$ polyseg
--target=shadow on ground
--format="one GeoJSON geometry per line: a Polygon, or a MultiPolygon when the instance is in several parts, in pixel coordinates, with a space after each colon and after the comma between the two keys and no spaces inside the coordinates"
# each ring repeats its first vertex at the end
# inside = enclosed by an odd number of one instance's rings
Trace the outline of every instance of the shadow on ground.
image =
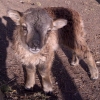
{"type": "Polygon", "coordinates": [[[100,0],[96,0],[99,4],[100,4],[100,0]]]}
{"type": "MultiPolygon", "coordinates": [[[[89,77],[90,77],[90,74],[88,66],[85,61],[84,57],[80,57],[82,56],[78,57],[79,59],[79,63],[80,67],[82,67],[84,71],[86,71],[89,77]]],[[[68,59],[69,65],[71,62],[72,56],[72,52],[68,49],[64,48],[61,49],[63,50],[65,54],[68,59]]]]}
{"type": "Polygon", "coordinates": [[[67,72],[65,68],[60,60],[56,54],[56,59],[53,66],[52,71],[55,78],[56,76],[56,80],[55,80],[58,84],[59,89],[61,92],[61,94],[63,98],[63,100],[83,100],[78,90],[77,89],[77,88],[72,80],[72,79],[68,73],[67,72]]]}
{"type": "Polygon", "coordinates": [[[7,31],[5,26],[2,22],[2,20],[0,17],[0,87],[3,83],[4,84],[10,79],[7,77],[6,66],[6,62],[7,52],[8,42],[6,38],[6,35],[7,31]]]}

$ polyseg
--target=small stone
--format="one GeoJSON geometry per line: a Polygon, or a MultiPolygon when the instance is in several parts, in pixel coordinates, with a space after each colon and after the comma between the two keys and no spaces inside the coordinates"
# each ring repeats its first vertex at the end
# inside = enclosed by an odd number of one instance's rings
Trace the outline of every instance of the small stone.
{"type": "Polygon", "coordinates": [[[24,1],[20,0],[20,3],[24,3],[24,1]]]}
{"type": "Polygon", "coordinates": [[[39,2],[36,3],[38,4],[36,5],[41,6],[41,3],[39,2]]]}
{"type": "Polygon", "coordinates": [[[96,61],[96,64],[100,64],[100,61],[96,61]]]}

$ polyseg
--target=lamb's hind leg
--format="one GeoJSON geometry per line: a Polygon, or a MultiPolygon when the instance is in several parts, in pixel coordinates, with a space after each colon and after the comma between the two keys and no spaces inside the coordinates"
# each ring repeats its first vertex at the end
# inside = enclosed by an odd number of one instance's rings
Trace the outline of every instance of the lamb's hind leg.
{"type": "Polygon", "coordinates": [[[29,66],[26,67],[27,77],[25,87],[26,90],[28,90],[32,88],[33,88],[34,84],[35,84],[35,80],[36,68],[31,66],[27,67],[29,66]]]}
{"type": "Polygon", "coordinates": [[[99,74],[96,64],[90,51],[86,43],[84,43],[84,46],[82,43],[80,47],[82,48],[77,48],[75,51],[75,52],[77,55],[81,55],[85,58],[88,65],[91,76],[91,79],[98,79],[99,74]]]}
{"type": "Polygon", "coordinates": [[[72,52],[72,56],[71,63],[72,66],[76,66],[79,65],[79,59],[76,53],[74,52],[72,52]]]}
{"type": "Polygon", "coordinates": [[[99,74],[96,64],[90,51],[88,50],[89,51],[85,52],[85,58],[88,64],[91,76],[91,79],[98,79],[99,74]]]}

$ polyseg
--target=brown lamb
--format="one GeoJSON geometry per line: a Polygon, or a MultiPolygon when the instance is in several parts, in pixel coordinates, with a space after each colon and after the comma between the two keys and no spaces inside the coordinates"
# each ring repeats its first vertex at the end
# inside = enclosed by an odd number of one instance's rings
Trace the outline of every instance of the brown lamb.
{"type": "Polygon", "coordinates": [[[14,10],[9,10],[8,12],[8,16],[15,22],[16,26],[16,27],[13,33],[12,44],[12,48],[13,46],[16,57],[20,60],[22,64],[26,65],[27,77],[25,88],[28,89],[32,88],[33,87],[35,83],[35,79],[36,67],[37,67],[40,74],[42,78],[44,92],[52,92],[52,82],[50,77],[50,73],[52,65],[54,58],[55,52],[58,48],[59,46],[63,46],[70,49],[71,50],[73,55],[72,58],[71,65],[75,65],[75,66],[79,64],[79,61],[78,56],[82,56],[86,58],[84,59],[87,59],[87,64],[88,64],[92,80],[93,79],[97,79],[98,77],[98,70],[96,66],[95,62],[85,40],[85,34],[83,22],[80,16],[77,12],[73,10],[68,8],[58,7],[51,7],[47,8],[31,8],[22,13],[23,12],[21,12],[14,10]]]}

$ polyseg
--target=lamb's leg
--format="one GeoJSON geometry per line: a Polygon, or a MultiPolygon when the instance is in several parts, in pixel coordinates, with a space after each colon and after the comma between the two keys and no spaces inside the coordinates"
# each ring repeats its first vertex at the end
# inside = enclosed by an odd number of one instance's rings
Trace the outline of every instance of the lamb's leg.
{"type": "Polygon", "coordinates": [[[91,76],[91,79],[97,79],[99,75],[99,74],[96,64],[90,51],[86,43],[84,42],[85,43],[81,44],[81,46],[75,50],[75,51],[77,55],[81,55],[85,58],[88,65],[91,76]],[[80,47],[81,47],[81,48],[80,49],[80,47]]]}
{"type": "Polygon", "coordinates": [[[86,51],[88,52],[85,52],[85,58],[88,64],[91,76],[91,79],[98,79],[99,74],[96,64],[90,51],[86,51]]]}
{"type": "Polygon", "coordinates": [[[43,89],[46,93],[51,92],[53,91],[52,87],[51,74],[50,76],[51,70],[51,68],[53,60],[54,54],[51,54],[48,59],[48,61],[46,61],[42,66],[41,64],[38,68],[40,74],[42,78],[42,81],[43,89]]]}
{"type": "Polygon", "coordinates": [[[51,92],[52,92],[52,84],[50,74],[50,70],[52,69],[46,68],[48,66],[44,67],[45,66],[39,66],[39,72],[42,78],[42,81],[43,89],[46,93],[51,92]]]}
{"type": "Polygon", "coordinates": [[[33,88],[34,84],[35,84],[35,80],[36,68],[34,67],[26,67],[27,77],[25,87],[25,89],[29,90],[29,89],[33,88]]]}
{"type": "Polygon", "coordinates": [[[75,66],[79,65],[79,59],[74,51],[73,53],[72,51],[72,56],[71,65],[73,66],[75,66]]]}

